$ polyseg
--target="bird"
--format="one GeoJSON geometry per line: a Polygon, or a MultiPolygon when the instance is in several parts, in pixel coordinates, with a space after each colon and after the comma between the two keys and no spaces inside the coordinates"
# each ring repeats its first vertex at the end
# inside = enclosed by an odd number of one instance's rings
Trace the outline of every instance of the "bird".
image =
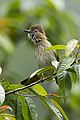
{"type": "MultiPolygon", "coordinates": [[[[59,57],[56,51],[57,50],[49,50],[51,51],[46,50],[47,48],[52,46],[53,45],[49,42],[45,32],[42,26],[38,24],[34,24],[36,25],[32,25],[29,29],[23,29],[25,30],[23,31],[28,33],[28,38],[30,38],[33,42],[35,45],[35,58],[39,69],[50,66],[53,66],[52,62],[54,61],[59,61],[59,57]]],[[[29,78],[29,77],[25,79],[20,82],[22,85],[27,85],[32,84],[30,83],[40,80],[38,79],[43,79],[40,81],[42,82],[44,81],[43,78],[48,78],[48,76],[51,76],[52,78],[53,71],[54,70],[50,71],[49,71],[45,73],[41,74],[41,76],[36,75],[32,78],[29,78]]],[[[57,77],[55,77],[56,82],[58,85],[57,78],[57,77]]],[[[57,62],[53,63],[55,64],[57,62]]]]}
{"type": "Polygon", "coordinates": [[[23,31],[28,33],[28,37],[32,40],[35,45],[35,58],[39,69],[44,67],[51,66],[52,66],[52,61],[59,61],[59,57],[57,52],[55,51],[57,50],[46,50],[47,48],[52,46],[52,45],[49,41],[44,30],[42,26],[38,24],[36,24],[32,25],[29,29],[26,29],[23,31]]]}

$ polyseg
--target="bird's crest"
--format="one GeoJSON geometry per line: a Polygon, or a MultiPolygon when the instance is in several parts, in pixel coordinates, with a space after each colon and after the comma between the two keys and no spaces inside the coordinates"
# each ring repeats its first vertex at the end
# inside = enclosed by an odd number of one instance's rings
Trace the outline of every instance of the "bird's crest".
{"type": "Polygon", "coordinates": [[[36,25],[32,25],[30,28],[31,31],[34,31],[36,29],[40,32],[44,34],[45,36],[45,33],[43,27],[38,24],[34,24],[36,25]]]}

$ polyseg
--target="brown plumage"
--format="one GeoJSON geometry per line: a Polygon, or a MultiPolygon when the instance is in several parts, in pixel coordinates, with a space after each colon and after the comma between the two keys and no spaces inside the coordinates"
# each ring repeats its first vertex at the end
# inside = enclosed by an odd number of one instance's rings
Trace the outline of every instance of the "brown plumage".
{"type": "Polygon", "coordinates": [[[33,25],[30,27],[31,32],[32,31],[34,31],[36,29],[41,33],[45,35],[45,33],[43,27],[37,24],[33,25]]]}
{"type": "Polygon", "coordinates": [[[44,50],[47,48],[51,46],[51,44],[48,40],[44,31],[43,27],[39,26],[41,25],[35,24],[37,25],[33,25],[28,29],[30,30],[25,30],[25,32],[27,32],[29,36],[32,40],[34,43],[36,47],[35,52],[35,58],[37,62],[39,68],[46,67],[46,66],[50,66],[53,64],[51,62],[54,60],[58,61],[59,60],[57,52],[54,50],[49,50],[51,51],[44,50]]]}

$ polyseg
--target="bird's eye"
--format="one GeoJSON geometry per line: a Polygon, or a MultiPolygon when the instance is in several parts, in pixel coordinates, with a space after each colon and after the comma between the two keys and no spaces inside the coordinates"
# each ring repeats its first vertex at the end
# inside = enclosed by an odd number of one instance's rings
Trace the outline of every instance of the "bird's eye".
{"type": "Polygon", "coordinates": [[[37,32],[37,30],[34,31],[37,32]]]}

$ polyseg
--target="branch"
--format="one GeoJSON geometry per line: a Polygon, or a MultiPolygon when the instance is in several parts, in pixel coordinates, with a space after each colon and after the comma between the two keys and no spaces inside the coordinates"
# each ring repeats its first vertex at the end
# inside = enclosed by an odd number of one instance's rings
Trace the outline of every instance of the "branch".
{"type": "Polygon", "coordinates": [[[17,92],[21,90],[23,90],[27,88],[31,87],[41,82],[43,82],[52,77],[52,75],[51,75],[47,77],[39,80],[33,83],[27,85],[20,88],[19,88],[6,92],[5,95],[9,95],[9,94],[17,92]]]}
{"type": "MultiPolygon", "coordinates": [[[[30,94],[25,94],[22,92],[17,92],[14,94],[26,97],[38,97],[36,95],[30,94]]],[[[50,96],[61,98],[63,98],[63,96],[59,95],[54,92],[53,93],[45,95],[43,95],[43,97],[50,96]]]]}

